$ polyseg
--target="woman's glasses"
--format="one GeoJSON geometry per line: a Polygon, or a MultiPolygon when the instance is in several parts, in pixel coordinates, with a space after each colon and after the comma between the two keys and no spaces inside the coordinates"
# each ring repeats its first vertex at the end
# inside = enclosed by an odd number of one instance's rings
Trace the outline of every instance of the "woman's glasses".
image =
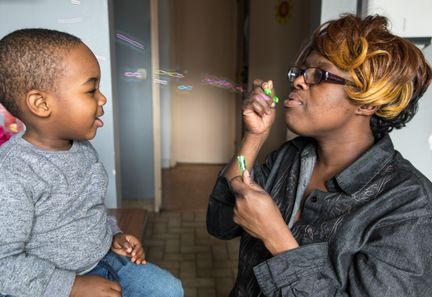
{"type": "Polygon", "coordinates": [[[305,83],[310,84],[308,85],[318,84],[322,82],[326,82],[345,85],[348,81],[341,77],[316,67],[311,67],[304,69],[299,68],[294,66],[289,69],[288,74],[288,79],[292,84],[298,76],[303,75],[305,83]]]}

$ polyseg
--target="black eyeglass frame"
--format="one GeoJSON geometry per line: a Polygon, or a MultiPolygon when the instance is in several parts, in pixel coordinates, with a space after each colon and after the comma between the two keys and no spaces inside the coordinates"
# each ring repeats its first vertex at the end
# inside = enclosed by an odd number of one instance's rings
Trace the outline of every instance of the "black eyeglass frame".
{"type": "Polygon", "coordinates": [[[288,76],[288,80],[292,83],[294,83],[294,80],[301,75],[303,75],[304,81],[309,85],[319,84],[322,82],[326,82],[344,85],[350,83],[349,81],[337,75],[330,72],[324,70],[318,67],[310,67],[303,69],[299,67],[295,66],[293,66],[289,68],[287,75],[288,76]],[[318,82],[308,82],[308,80],[307,71],[311,69],[315,69],[320,71],[321,75],[318,82]],[[298,75],[290,75],[290,73],[298,73],[298,75]],[[298,71],[293,71],[296,70],[298,71]]]}

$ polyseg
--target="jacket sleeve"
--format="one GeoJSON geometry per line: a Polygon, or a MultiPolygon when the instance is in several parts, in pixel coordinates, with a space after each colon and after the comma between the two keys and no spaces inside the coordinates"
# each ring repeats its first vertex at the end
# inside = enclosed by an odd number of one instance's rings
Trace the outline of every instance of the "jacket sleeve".
{"type": "Polygon", "coordinates": [[[207,229],[210,234],[220,239],[231,239],[242,234],[242,228],[233,221],[233,210],[235,202],[235,198],[230,188],[228,181],[221,173],[217,179],[213,190],[210,196],[206,218],[207,222],[207,229]]]}
{"type": "Polygon", "coordinates": [[[25,246],[30,236],[32,229],[35,209],[30,194],[31,189],[27,189],[22,185],[13,181],[13,178],[0,174],[0,289],[0,294],[24,297],[52,296],[63,297],[69,296],[75,277],[75,273],[70,271],[58,269],[50,262],[31,255],[25,252],[25,246]]]}
{"type": "Polygon", "coordinates": [[[326,297],[330,296],[343,297],[353,296],[384,297],[391,297],[408,296],[415,297],[432,296],[432,255],[428,247],[428,243],[432,237],[432,218],[428,217],[404,220],[380,227],[372,231],[367,242],[356,251],[351,251],[349,247],[344,247],[350,252],[343,252],[336,250],[329,250],[327,242],[307,245],[276,256],[258,265],[254,269],[257,280],[265,296],[302,297],[326,297]]]}
{"type": "MultiPolygon", "coordinates": [[[[228,181],[224,176],[224,168],[219,174],[212,192],[210,196],[207,213],[207,228],[209,233],[214,236],[221,239],[231,239],[241,235],[243,231],[241,227],[234,223],[233,218],[233,210],[235,203],[235,198],[228,181]]],[[[269,176],[279,152],[275,151],[267,157],[266,162],[261,165],[255,165],[252,171],[252,176],[257,183],[263,187],[264,187],[269,176]]]]}

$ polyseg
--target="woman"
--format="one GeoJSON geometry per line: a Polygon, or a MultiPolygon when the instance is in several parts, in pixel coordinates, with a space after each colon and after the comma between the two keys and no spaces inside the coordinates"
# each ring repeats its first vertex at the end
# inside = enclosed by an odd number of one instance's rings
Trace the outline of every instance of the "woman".
{"type": "Polygon", "coordinates": [[[401,128],[414,116],[420,98],[426,90],[431,80],[431,70],[421,52],[411,43],[390,33],[387,28],[387,20],[380,16],[369,16],[363,20],[353,15],[345,15],[319,27],[301,53],[295,66],[289,69],[288,78],[294,88],[284,103],[287,127],[300,136],[286,143],[267,157],[265,164],[255,166],[251,175],[249,173],[261,146],[267,138],[275,116],[274,104],[263,90],[272,88],[272,83],[256,81],[254,90],[244,105],[243,116],[245,132],[238,154],[246,157],[248,169],[242,176],[234,158],[221,174],[210,197],[207,220],[208,231],[217,238],[228,239],[241,236],[238,276],[230,296],[393,296],[432,296],[432,255],[429,250],[432,243],[432,184],[394,149],[388,133],[394,128],[401,128]]]}

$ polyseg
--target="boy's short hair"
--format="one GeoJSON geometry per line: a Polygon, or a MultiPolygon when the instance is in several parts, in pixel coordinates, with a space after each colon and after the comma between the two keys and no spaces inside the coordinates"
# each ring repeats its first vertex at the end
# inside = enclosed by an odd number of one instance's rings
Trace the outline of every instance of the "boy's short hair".
{"type": "Polygon", "coordinates": [[[79,38],[70,34],[54,30],[44,29],[22,29],[10,33],[0,40],[0,101],[10,113],[16,117],[21,118],[22,112],[20,108],[19,99],[32,89],[45,90],[55,90],[56,85],[56,81],[62,74],[63,67],[62,62],[68,50],[82,42],[79,38]]]}
{"type": "Polygon", "coordinates": [[[349,73],[352,84],[346,86],[346,91],[352,103],[359,105],[364,105],[378,108],[371,119],[371,127],[375,136],[379,138],[393,129],[403,127],[416,113],[419,98],[423,95],[429,85],[432,76],[430,67],[421,51],[413,44],[407,40],[392,34],[388,29],[388,21],[385,17],[377,15],[369,16],[363,19],[351,14],[344,14],[341,18],[324,23],[314,33],[308,44],[304,47],[296,63],[302,64],[310,53],[315,50],[329,60],[339,68],[349,73]]]}

